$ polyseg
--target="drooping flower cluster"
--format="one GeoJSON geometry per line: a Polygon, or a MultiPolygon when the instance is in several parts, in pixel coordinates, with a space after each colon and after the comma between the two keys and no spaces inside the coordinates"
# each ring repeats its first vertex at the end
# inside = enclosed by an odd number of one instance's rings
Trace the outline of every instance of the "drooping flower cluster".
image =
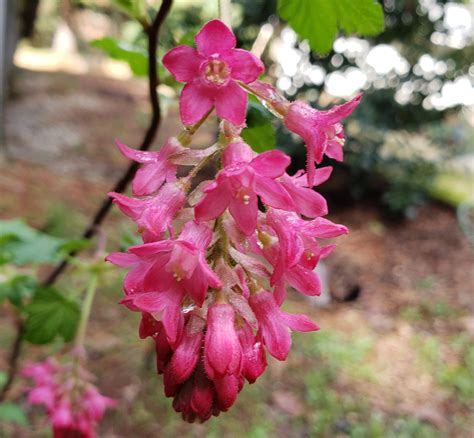
{"type": "Polygon", "coordinates": [[[121,303],[131,310],[142,314],[139,333],[141,338],[151,337],[155,341],[158,372],[163,374],[166,396],[174,398],[173,406],[188,421],[205,420],[230,408],[246,381],[252,383],[265,371],[268,354],[279,360],[285,360],[291,347],[291,331],[316,331],[319,327],[305,315],[288,313],[281,309],[288,285],[304,295],[319,296],[321,287],[315,268],[319,260],[327,256],[336,246],[320,241],[347,233],[347,228],[323,218],[328,213],[325,199],[312,188],[325,182],[331,174],[332,167],[316,167],[324,155],[341,160],[344,135],[340,122],[360,102],[359,98],[328,111],[318,111],[299,101],[290,103],[271,86],[256,79],[263,71],[263,64],[249,52],[235,48],[235,36],[220,20],[212,20],[196,36],[197,49],[180,46],[167,53],[162,61],[178,81],[186,82],[180,101],[180,112],[185,129],[178,137],[169,139],[158,152],[138,152],[118,143],[119,150],[127,157],[143,165],[136,175],[132,187],[134,198],[116,193],[109,194],[121,210],[137,224],[144,243],[129,248],[127,252],[110,254],[106,260],[129,270],[123,282],[125,295],[121,303]],[[308,169],[290,176],[287,172],[291,157],[277,150],[256,154],[239,135],[245,125],[247,92],[254,94],[274,113],[283,118],[286,126],[305,140],[308,151],[308,169]],[[205,150],[193,150],[188,147],[193,134],[214,107],[221,120],[219,141],[205,150]],[[194,188],[194,178],[205,165],[214,160],[220,169],[213,181],[203,181],[194,188]],[[186,177],[176,177],[177,165],[195,166],[186,177]]]}
{"type": "Polygon", "coordinates": [[[46,409],[53,428],[53,434],[54,438],[76,437],[81,438],[95,438],[95,425],[102,419],[106,409],[115,405],[115,401],[100,394],[98,390],[90,381],[92,377],[81,365],[81,358],[75,354],[72,361],[62,364],[53,359],[48,359],[42,362],[34,363],[25,366],[22,371],[23,376],[33,379],[34,386],[28,390],[27,403],[34,405],[43,405],[46,409]]]}

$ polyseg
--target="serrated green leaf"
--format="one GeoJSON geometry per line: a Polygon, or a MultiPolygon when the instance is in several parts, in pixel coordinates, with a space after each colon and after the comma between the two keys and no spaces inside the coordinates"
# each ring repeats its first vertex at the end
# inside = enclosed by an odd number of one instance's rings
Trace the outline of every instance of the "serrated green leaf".
{"type": "Polygon", "coordinates": [[[38,231],[30,227],[21,220],[12,220],[8,221],[0,221],[0,257],[1,263],[10,262],[19,265],[23,265],[29,263],[51,263],[56,261],[59,257],[59,249],[66,241],[38,231]]]}
{"type": "Polygon", "coordinates": [[[128,63],[129,66],[135,76],[146,76],[148,71],[148,56],[145,50],[139,47],[123,42],[122,42],[110,37],[104,37],[104,38],[91,41],[90,46],[101,49],[113,59],[120,60],[128,63]]]}
{"type": "Polygon", "coordinates": [[[28,421],[24,411],[19,405],[12,403],[8,402],[0,403],[0,420],[2,421],[24,425],[28,424],[28,421]]]}
{"type": "Polygon", "coordinates": [[[373,36],[383,31],[384,27],[383,7],[375,0],[278,0],[278,14],[289,23],[301,39],[307,39],[313,51],[324,54],[330,51],[339,30],[343,30],[346,34],[355,33],[364,36],[373,36]]]}
{"type": "Polygon", "coordinates": [[[20,308],[23,304],[25,299],[33,297],[36,292],[38,288],[38,283],[36,279],[27,275],[17,275],[7,281],[0,284],[0,302],[4,299],[9,299],[12,304],[20,308]]]}
{"type": "Polygon", "coordinates": [[[31,304],[27,305],[24,309],[28,316],[26,321],[24,338],[28,341],[35,344],[45,344],[51,342],[56,336],[60,336],[67,342],[71,341],[74,336],[80,316],[80,309],[77,303],[66,298],[52,288],[43,288],[37,292],[31,304]]]}

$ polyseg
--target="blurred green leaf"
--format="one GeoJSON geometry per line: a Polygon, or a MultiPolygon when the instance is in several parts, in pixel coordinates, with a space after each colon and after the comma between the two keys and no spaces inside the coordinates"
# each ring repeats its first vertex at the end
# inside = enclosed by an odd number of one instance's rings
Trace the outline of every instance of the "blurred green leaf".
{"type": "Polygon", "coordinates": [[[0,403],[0,420],[2,421],[24,425],[26,425],[28,422],[27,418],[23,410],[19,405],[12,403],[8,402],[0,403]]]}
{"type": "Polygon", "coordinates": [[[9,299],[12,304],[20,308],[24,303],[24,299],[33,297],[38,288],[38,283],[35,278],[27,275],[16,275],[7,281],[0,284],[0,302],[5,299],[9,299]]]}
{"type": "Polygon", "coordinates": [[[243,131],[242,134],[243,139],[251,146],[253,150],[259,153],[269,150],[274,149],[276,141],[275,130],[271,123],[267,123],[262,125],[251,128],[248,128],[243,131]]]}
{"type": "Polygon", "coordinates": [[[139,76],[146,76],[148,71],[148,56],[146,52],[143,48],[119,41],[110,37],[104,37],[104,38],[91,41],[90,46],[101,49],[113,59],[119,60],[127,62],[134,75],[139,76]]]}
{"type": "Polygon", "coordinates": [[[247,128],[242,131],[242,137],[255,151],[260,153],[269,150],[274,149],[276,145],[276,136],[274,127],[272,123],[272,115],[259,103],[250,101],[248,105],[247,116],[247,128]]]}
{"type": "Polygon", "coordinates": [[[81,251],[89,248],[92,246],[92,242],[90,240],[86,239],[74,239],[64,243],[64,244],[60,246],[59,251],[65,254],[72,252],[81,251]]]}
{"type": "Polygon", "coordinates": [[[50,263],[56,261],[59,256],[59,249],[67,241],[40,232],[30,227],[21,220],[12,220],[8,221],[0,221],[0,263],[10,262],[19,265],[30,263],[50,263]]]}
{"type": "Polygon", "coordinates": [[[147,21],[148,17],[147,12],[147,5],[145,0],[112,0],[112,3],[121,10],[132,18],[133,18],[139,21],[147,21]]]}
{"type": "Polygon", "coordinates": [[[77,303],[66,298],[59,293],[53,288],[44,288],[37,292],[31,304],[25,306],[25,310],[28,316],[26,322],[25,333],[24,338],[33,344],[45,344],[51,342],[56,336],[60,336],[67,342],[72,340],[76,330],[80,315],[80,309],[77,303]]]}
{"type": "Polygon", "coordinates": [[[375,0],[278,0],[278,12],[281,17],[286,20],[299,36],[303,39],[307,39],[313,51],[323,54],[327,53],[331,50],[333,42],[337,36],[339,29],[347,33],[356,33],[363,36],[372,36],[384,31],[384,19],[382,6],[375,0]]]}

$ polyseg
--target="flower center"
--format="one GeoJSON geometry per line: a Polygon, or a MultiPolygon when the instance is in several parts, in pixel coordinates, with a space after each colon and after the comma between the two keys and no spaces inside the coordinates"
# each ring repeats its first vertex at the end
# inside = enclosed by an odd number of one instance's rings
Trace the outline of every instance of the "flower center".
{"type": "Polygon", "coordinates": [[[230,76],[230,70],[227,64],[222,61],[217,59],[213,59],[206,63],[203,71],[205,80],[209,83],[214,85],[219,86],[225,85],[228,81],[230,76]]]}

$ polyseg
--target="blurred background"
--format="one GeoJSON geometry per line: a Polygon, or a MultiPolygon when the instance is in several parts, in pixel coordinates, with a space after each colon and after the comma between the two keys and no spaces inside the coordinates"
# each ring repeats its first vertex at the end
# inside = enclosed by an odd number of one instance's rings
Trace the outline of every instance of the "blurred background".
{"type": "MultiPolygon", "coordinates": [[[[268,372],[254,385],[247,385],[231,411],[200,426],[183,423],[163,395],[161,379],[155,376],[150,344],[137,338],[138,316],[116,305],[122,294],[118,269],[110,272],[96,299],[89,335],[90,367],[97,377],[102,392],[120,400],[119,408],[109,412],[100,428],[100,437],[184,436],[201,437],[472,437],[474,389],[474,250],[474,88],[473,3],[430,0],[384,0],[385,31],[375,38],[337,37],[328,56],[317,56],[277,14],[275,0],[233,0],[233,27],[241,46],[260,54],[266,65],[268,76],[289,99],[302,97],[321,109],[364,91],[363,102],[346,123],[345,163],[325,162],[335,167],[332,179],[319,189],[329,199],[329,219],[349,226],[351,234],[338,240],[339,247],[320,269],[326,291],[322,299],[308,300],[292,294],[287,308],[310,314],[323,328],[318,334],[293,334],[294,347],[287,362],[270,361],[268,372]]],[[[147,126],[149,113],[146,73],[146,41],[139,24],[128,17],[113,0],[3,0],[0,5],[1,66],[0,185],[0,231],[17,218],[55,239],[79,237],[88,220],[128,163],[113,146],[114,137],[136,148],[147,126]]],[[[188,44],[205,21],[218,16],[217,0],[175,0],[161,33],[159,57],[175,44],[188,44]]],[[[275,145],[293,156],[295,169],[304,166],[304,146],[256,104],[249,105],[247,140],[257,149],[275,145]]],[[[158,89],[165,115],[154,149],[181,128],[176,104],[180,87],[160,65],[161,84],[158,89]]],[[[13,421],[0,421],[0,436],[48,436],[48,428],[39,409],[13,421]]],[[[103,226],[110,250],[125,247],[136,240],[132,224],[114,210],[103,226]]],[[[1,308],[0,369],[4,369],[13,335],[13,312],[5,301],[1,308]]],[[[197,147],[212,144],[217,127],[210,122],[195,137],[197,147]]],[[[2,262],[0,280],[31,268],[2,262]]],[[[27,345],[24,356],[43,358],[46,350],[27,345]]],[[[58,284],[66,294],[77,286],[66,274],[58,284]]],[[[9,398],[22,401],[22,381],[15,384],[9,398]]],[[[47,347],[51,353],[61,348],[60,340],[47,347]]]]}

